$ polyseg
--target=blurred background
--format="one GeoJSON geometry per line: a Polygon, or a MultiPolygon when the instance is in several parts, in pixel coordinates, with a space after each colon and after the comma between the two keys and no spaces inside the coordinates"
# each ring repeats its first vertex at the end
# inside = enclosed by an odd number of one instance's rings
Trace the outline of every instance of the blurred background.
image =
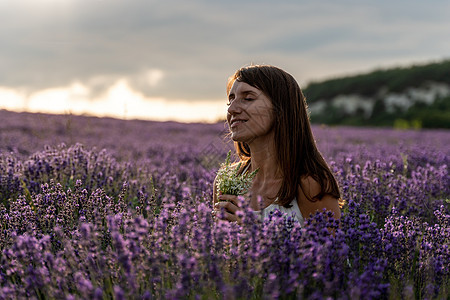
{"type": "Polygon", "coordinates": [[[450,128],[450,2],[442,0],[421,1],[417,0],[377,1],[343,0],[304,1],[294,0],[269,1],[155,0],[0,0],[0,41],[0,110],[149,120],[189,122],[216,122],[225,118],[226,106],[225,86],[228,77],[239,67],[250,64],[271,64],[281,67],[296,78],[307,96],[312,122],[320,124],[393,126],[397,128],[450,128]]]}

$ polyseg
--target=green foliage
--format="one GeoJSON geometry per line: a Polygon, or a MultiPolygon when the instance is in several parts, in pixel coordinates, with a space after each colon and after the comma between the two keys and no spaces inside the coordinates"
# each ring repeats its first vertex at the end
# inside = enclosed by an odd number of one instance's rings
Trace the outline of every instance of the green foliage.
{"type": "Polygon", "coordinates": [[[387,112],[383,99],[377,96],[380,92],[387,93],[401,93],[411,87],[421,86],[425,82],[450,82],[450,59],[445,61],[418,66],[413,66],[406,68],[399,68],[384,70],[379,70],[366,74],[333,79],[320,82],[312,83],[303,90],[310,104],[320,100],[330,100],[338,95],[345,95],[354,94],[375,98],[375,101],[371,116],[366,116],[361,110],[351,114],[344,112],[340,109],[333,106],[331,102],[327,103],[325,109],[320,113],[311,112],[311,121],[315,123],[358,126],[387,126],[399,129],[442,128],[450,128],[450,97],[436,99],[431,105],[423,102],[417,102],[405,111],[400,108],[393,112],[387,112]]]}
{"type": "Polygon", "coordinates": [[[372,115],[368,118],[364,118],[362,113],[356,113],[352,115],[346,114],[329,104],[321,114],[311,114],[311,120],[313,123],[336,124],[358,126],[389,126],[398,129],[410,129],[433,128],[450,128],[450,97],[435,100],[431,105],[419,102],[411,106],[406,112],[398,111],[391,113],[384,110],[384,104],[380,101],[376,101],[374,106],[372,115]]]}
{"type": "Polygon", "coordinates": [[[399,130],[405,129],[403,130],[410,129],[417,129],[415,130],[422,128],[422,121],[418,119],[414,119],[410,121],[404,119],[398,118],[399,119],[395,119],[394,122],[393,127],[396,129],[401,129],[399,130]]]}
{"type": "Polygon", "coordinates": [[[407,111],[405,115],[405,119],[410,120],[420,120],[424,128],[450,128],[450,96],[445,98],[437,99],[434,103],[428,106],[417,104],[413,106],[407,111]]]}
{"type": "Polygon", "coordinates": [[[352,94],[357,94],[365,96],[371,96],[375,94],[382,88],[387,89],[387,92],[402,92],[407,88],[413,86],[417,86],[421,84],[425,81],[446,82],[450,82],[450,60],[423,65],[414,65],[410,67],[387,69],[383,70],[381,69],[365,74],[332,79],[320,82],[312,82],[304,89],[304,93],[310,103],[322,99],[329,99],[337,95],[352,94]]]}

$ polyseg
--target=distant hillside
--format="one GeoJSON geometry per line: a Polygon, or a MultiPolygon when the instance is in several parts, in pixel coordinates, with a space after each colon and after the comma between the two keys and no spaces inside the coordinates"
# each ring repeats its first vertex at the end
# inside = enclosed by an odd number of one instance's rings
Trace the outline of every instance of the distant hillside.
{"type": "Polygon", "coordinates": [[[349,125],[390,126],[405,128],[409,127],[444,128],[450,128],[450,59],[445,61],[421,65],[414,65],[409,67],[378,70],[365,74],[332,79],[320,82],[313,82],[303,90],[307,98],[311,114],[311,121],[315,123],[349,125]]]}

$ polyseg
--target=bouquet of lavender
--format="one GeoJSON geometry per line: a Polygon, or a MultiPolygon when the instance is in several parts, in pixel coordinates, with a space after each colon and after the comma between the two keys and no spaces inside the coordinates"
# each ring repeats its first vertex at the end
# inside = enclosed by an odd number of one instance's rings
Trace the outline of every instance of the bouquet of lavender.
{"type": "Polygon", "coordinates": [[[225,163],[221,164],[217,174],[216,184],[218,196],[220,192],[223,194],[235,195],[237,196],[246,194],[251,185],[253,179],[257,173],[258,169],[250,173],[242,174],[237,174],[241,166],[242,162],[238,163],[238,165],[234,168],[230,165],[231,151],[229,151],[225,163]]]}

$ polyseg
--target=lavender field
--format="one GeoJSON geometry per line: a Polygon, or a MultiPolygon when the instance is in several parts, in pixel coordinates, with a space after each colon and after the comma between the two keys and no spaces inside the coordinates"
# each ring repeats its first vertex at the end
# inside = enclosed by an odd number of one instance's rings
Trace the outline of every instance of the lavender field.
{"type": "Polygon", "coordinates": [[[243,224],[214,222],[212,218],[212,183],[218,168],[232,145],[227,138],[225,124],[189,124],[115,120],[72,116],[56,116],[0,111],[0,299],[352,299],[448,299],[450,292],[450,179],[448,167],[450,163],[450,132],[437,130],[401,131],[379,128],[312,127],[318,146],[335,173],[346,203],[340,225],[323,212],[311,217],[303,229],[296,222],[287,227],[283,216],[276,214],[262,223],[247,207],[242,212],[243,224]],[[335,235],[330,234],[328,227],[335,227],[335,235]]]}

